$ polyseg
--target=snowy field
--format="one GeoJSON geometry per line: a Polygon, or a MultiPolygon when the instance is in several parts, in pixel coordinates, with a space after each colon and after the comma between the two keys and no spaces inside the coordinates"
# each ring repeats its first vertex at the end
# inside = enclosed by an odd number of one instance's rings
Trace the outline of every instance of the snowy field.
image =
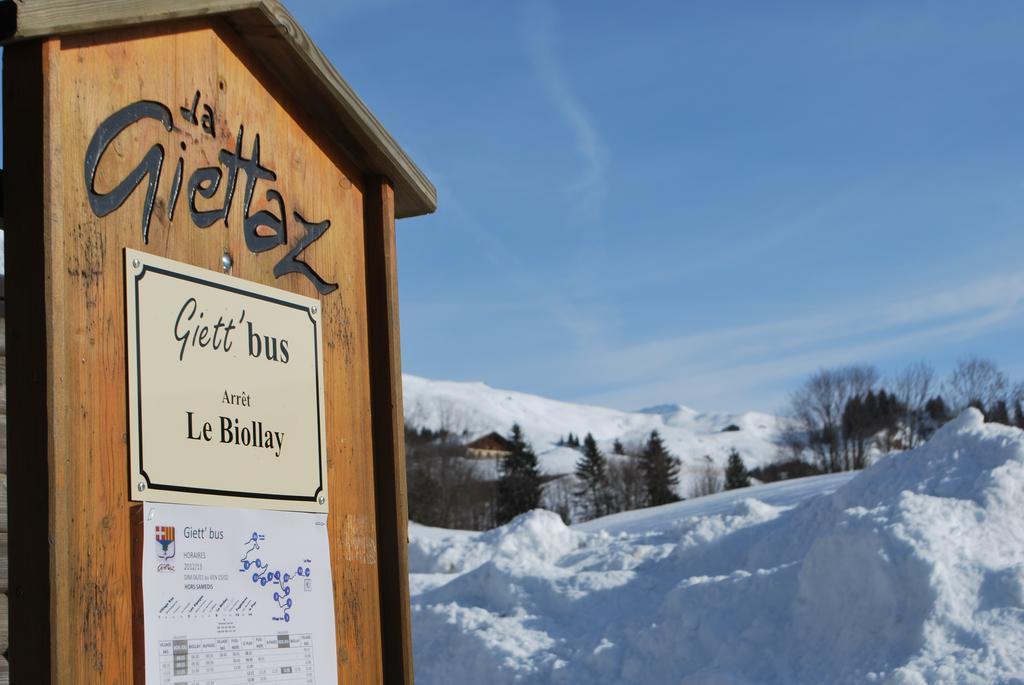
{"type": "Polygon", "coordinates": [[[891,456],[853,477],[843,474],[763,486],[610,517],[568,528],[552,513],[536,510],[492,532],[474,533],[410,526],[410,559],[416,680],[420,685],[467,683],[678,683],[688,685],[871,683],[897,685],[952,683],[1024,685],[1024,432],[984,423],[973,409],[938,432],[924,448],[891,456]]]}
{"type": "MultiPolygon", "coordinates": [[[[582,438],[590,431],[604,451],[609,454],[616,438],[626,445],[644,443],[653,429],[659,431],[668,450],[682,461],[680,493],[686,494],[699,476],[707,455],[720,467],[724,467],[730,449],[738,449],[749,468],[769,463],[776,457],[779,419],[769,414],[754,412],[734,414],[696,411],[679,405],[666,405],[642,411],[628,412],[608,408],[564,402],[529,394],[493,388],[484,384],[433,380],[403,374],[403,397],[406,423],[416,428],[445,429],[475,437],[494,431],[507,435],[513,423],[518,423],[537,453],[542,471],[550,476],[571,473],[579,456],[578,451],[554,444],[571,432],[582,438]]],[[[482,462],[481,466],[485,471],[490,467],[482,462]]]]}

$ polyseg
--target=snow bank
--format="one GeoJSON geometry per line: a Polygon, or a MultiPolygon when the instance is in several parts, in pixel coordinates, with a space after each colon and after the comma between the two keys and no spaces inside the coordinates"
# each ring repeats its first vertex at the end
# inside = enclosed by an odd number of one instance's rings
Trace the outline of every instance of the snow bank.
{"type": "Polygon", "coordinates": [[[783,484],[758,487],[736,494],[621,515],[570,529],[549,512],[534,511],[501,528],[478,534],[412,527],[410,547],[416,677],[419,683],[683,683],[689,685],[744,685],[750,683],[874,683],[894,685],[929,683],[1024,683],[1024,432],[986,424],[973,409],[942,429],[921,449],[888,457],[850,480],[845,475],[813,479],[822,494],[808,498],[808,487],[782,496],[783,484]]]}

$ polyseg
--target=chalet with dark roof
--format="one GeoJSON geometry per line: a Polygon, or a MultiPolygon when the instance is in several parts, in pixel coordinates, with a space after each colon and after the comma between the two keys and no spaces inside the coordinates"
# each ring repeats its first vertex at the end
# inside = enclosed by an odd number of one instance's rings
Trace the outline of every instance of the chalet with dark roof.
{"type": "Polygon", "coordinates": [[[466,454],[468,458],[481,459],[495,459],[500,458],[512,453],[513,449],[512,443],[503,436],[496,432],[492,432],[469,443],[466,447],[466,454]]]}

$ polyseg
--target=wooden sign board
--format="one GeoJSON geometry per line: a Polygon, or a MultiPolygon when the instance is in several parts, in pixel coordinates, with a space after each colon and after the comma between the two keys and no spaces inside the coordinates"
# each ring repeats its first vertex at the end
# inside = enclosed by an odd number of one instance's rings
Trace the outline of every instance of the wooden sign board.
{"type": "Polygon", "coordinates": [[[140,620],[131,535],[138,484],[128,465],[134,432],[130,423],[125,250],[214,272],[228,268],[232,277],[316,303],[322,341],[324,488],[334,592],[339,680],[346,683],[412,682],[405,552],[406,528],[394,233],[394,217],[433,211],[433,189],[276,1],[193,2],[113,1],[77,5],[43,1],[19,5],[5,20],[4,103],[8,376],[10,403],[11,674],[15,682],[132,683],[136,660],[131,637],[140,620]]]}

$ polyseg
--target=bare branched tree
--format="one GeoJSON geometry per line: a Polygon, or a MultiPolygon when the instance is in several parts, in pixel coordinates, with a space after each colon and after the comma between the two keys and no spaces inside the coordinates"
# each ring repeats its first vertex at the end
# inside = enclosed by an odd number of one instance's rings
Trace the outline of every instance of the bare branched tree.
{"type": "Polygon", "coordinates": [[[460,409],[452,400],[445,399],[439,400],[436,404],[436,408],[438,423],[438,432],[443,435],[452,436],[457,436],[465,433],[468,428],[468,422],[466,418],[464,410],[460,409]]]}
{"type": "Polygon", "coordinates": [[[692,484],[690,492],[690,497],[699,497],[717,493],[722,491],[724,486],[723,470],[714,463],[710,456],[705,455],[704,460],[699,469],[697,480],[692,484]]]}
{"type": "Polygon", "coordinates": [[[633,457],[639,457],[643,452],[646,444],[644,440],[639,438],[633,438],[622,442],[624,454],[633,457]]]}
{"type": "Polygon", "coordinates": [[[464,458],[465,447],[451,436],[440,431],[425,433],[406,426],[406,455],[408,506],[410,519],[425,525],[449,528],[482,530],[493,526],[495,521],[494,503],[495,483],[481,472],[476,464],[464,458]]]}
{"type": "MultiPolygon", "coordinates": [[[[815,373],[791,396],[790,405],[791,416],[795,423],[793,431],[802,435],[804,443],[814,456],[820,468],[827,472],[835,472],[853,469],[855,450],[843,439],[842,426],[843,413],[848,402],[856,397],[864,396],[877,385],[879,377],[876,368],[869,365],[852,365],[835,369],[822,369],[815,373]]],[[[789,439],[794,438],[791,431],[789,439]]]]}
{"type": "Polygon", "coordinates": [[[643,477],[637,457],[631,456],[617,458],[610,458],[608,465],[609,482],[612,489],[611,505],[609,513],[632,510],[646,506],[646,494],[643,477]]]}
{"type": "Polygon", "coordinates": [[[895,375],[890,382],[891,391],[897,397],[904,414],[901,418],[902,440],[904,447],[911,449],[921,444],[930,434],[930,421],[925,406],[931,398],[935,388],[935,369],[929,363],[919,362],[907,367],[895,375]]]}
{"type": "Polygon", "coordinates": [[[801,424],[790,420],[780,422],[780,429],[775,440],[777,449],[776,460],[781,462],[802,460],[807,449],[806,435],[801,424]]]}
{"type": "Polygon", "coordinates": [[[984,408],[992,408],[1001,401],[1007,401],[1010,390],[1010,384],[1006,375],[990,360],[977,357],[968,357],[958,361],[946,384],[946,394],[951,406],[955,412],[960,412],[972,405],[979,405],[984,408]]]}
{"type": "Polygon", "coordinates": [[[573,510],[573,497],[576,486],[572,475],[567,475],[558,478],[554,478],[545,485],[542,502],[544,507],[558,514],[567,526],[574,521],[573,510]]]}

